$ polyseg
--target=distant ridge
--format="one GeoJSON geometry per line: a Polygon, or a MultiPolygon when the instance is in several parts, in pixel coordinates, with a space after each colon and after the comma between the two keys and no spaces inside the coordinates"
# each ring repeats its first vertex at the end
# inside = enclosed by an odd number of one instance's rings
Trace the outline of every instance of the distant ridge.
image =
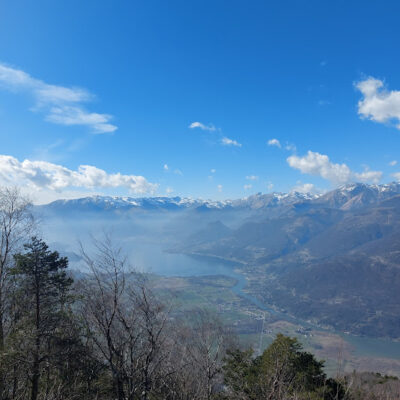
{"type": "Polygon", "coordinates": [[[133,197],[103,196],[97,195],[67,200],[59,200],[36,207],[51,209],[78,209],[90,211],[139,209],[150,210],[174,210],[191,209],[208,210],[236,208],[255,210],[299,203],[310,203],[321,206],[346,210],[357,208],[376,203],[400,193],[400,183],[394,182],[388,184],[376,185],[371,185],[360,183],[348,184],[323,194],[293,192],[285,193],[276,192],[267,194],[258,193],[241,199],[217,201],[188,198],[176,196],[172,197],[133,197]]]}

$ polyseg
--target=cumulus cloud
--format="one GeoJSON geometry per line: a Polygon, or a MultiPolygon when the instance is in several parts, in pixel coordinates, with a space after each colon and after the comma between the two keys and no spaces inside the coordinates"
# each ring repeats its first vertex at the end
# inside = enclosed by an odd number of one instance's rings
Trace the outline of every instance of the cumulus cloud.
{"type": "Polygon", "coordinates": [[[13,184],[17,184],[21,186],[27,186],[35,190],[41,190],[62,191],[66,189],[77,188],[93,189],[106,188],[127,188],[130,192],[138,194],[153,193],[157,188],[157,184],[149,183],[143,176],[125,175],[118,173],[110,174],[103,170],[94,166],[86,165],[79,166],[77,170],[71,170],[61,165],[43,161],[37,161],[25,160],[21,162],[12,156],[0,155],[0,183],[8,185],[13,184]]]}
{"type": "Polygon", "coordinates": [[[362,118],[366,118],[376,122],[385,123],[392,121],[396,123],[397,129],[400,129],[400,91],[393,90],[389,91],[386,89],[383,81],[372,77],[368,78],[355,84],[357,89],[361,92],[364,97],[358,102],[358,113],[362,118]]]}
{"type": "Polygon", "coordinates": [[[255,181],[259,179],[259,177],[254,175],[248,175],[250,176],[246,176],[247,181],[248,180],[255,181]]]}
{"type": "Polygon", "coordinates": [[[90,128],[93,133],[108,133],[113,132],[118,128],[110,123],[112,116],[108,114],[102,114],[90,112],[85,109],[82,104],[93,99],[94,96],[86,90],[81,88],[53,85],[32,77],[27,73],[21,70],[13,68],[4,64],[0,63],[0,86],[14,93],[21,92],[30,94],[34,100],[34,104],[33,111],[45,112],[45,120],[53,123],[70,126],[75,125],[86,126],[90,128]]]}
{"type": "Polygon", "coordinates": [[[198,128],[205,131],[216,131],[216,129],[214,125],[212,124],[206,125],[200,122],[192,122],[189,126],[190,129],[198,128]]]}
{"type": "Polygon", "coordinates": [[[275,146],[279,148],[281,148],[281,144],[279,140],[275,138],[268,140],[267,144],[269,145],[267,146],[275,146]]]}
{"type": "Polygon", "coordinates": [[[354,181],[378,183],[382,177],[382,171],[372,171],[366,170],[361,173],[356,173],[350,170],[350,168],[345,164],[332,163],[327,155],[324,155],[317,152],[308,151],[307,155],[301,157],[296,155],[293,155],[287,158],[287,162],[291,167],[299,170],[303,173],[321,177],[324,179],[328,180],[335,185],[345,184],[354,181]]]}
{"type": "Polygon", "coordinates": [[[294,187],[293,186],[292,192],[305,193],[313,193],[317,191],[314,184],[310,183],[306,183],[302,184],[300,182],[299,184],[294,187]]]}
{"type": "Polygon", "coordinates": [[[231,139],[227,137],[223,137],[221,140],[221,144],[225,146],[231,146],[240,147],[243,145],[241,144],[235,140],[231,139]]]}

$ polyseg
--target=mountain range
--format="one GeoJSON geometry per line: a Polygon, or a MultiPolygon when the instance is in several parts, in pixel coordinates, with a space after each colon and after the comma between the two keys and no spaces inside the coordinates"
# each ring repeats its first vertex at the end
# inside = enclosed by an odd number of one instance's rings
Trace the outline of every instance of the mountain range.
{"type": "Polygon", "coordinates": [[[400,183],[370,185],[360,183],[343,186],[321,195],[297,193],[258,194],[237,200],[217,201],[196,200],[177,197],[136,198],[106,197],[97,196],[74,200],[62,200],[35,208],[51,218],[83,218],[105,216],[115,224],[124,224],[124,232],[136,230],[142,236],[151,235],[163,240],[168,251],[199,256],[215,257],[236,262],[248,277],[250,291],[262,300],[301,318],[311,320],[319,324],[358,334],[400,338],[400,183]],[[152,220],[151,226],[143,227],[147,220],[152,220]]]}

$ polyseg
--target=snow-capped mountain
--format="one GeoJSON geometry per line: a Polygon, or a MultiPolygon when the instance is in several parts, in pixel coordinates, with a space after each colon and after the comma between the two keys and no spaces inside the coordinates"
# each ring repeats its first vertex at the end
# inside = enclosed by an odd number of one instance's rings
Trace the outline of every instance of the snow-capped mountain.
{"type": "Polygon", "coordinates": [[[339,208],[343,210],[348,210],[368,206],[400,194],[400,183],[396,182],[379,185],[371,185],[360,183],[349,184],[340,187],[321,196],[316,202],[331,208],[339,208]]]}
{"type": "Polygon", "coordinates": [[[259,193],[241,199],[218,201],[177,197],[144,197],[140,198],[128,197],[104,196],[99,195],[70,200],[60,200],[38,207],[51,211],[67,211],[78,210],[82,211],[145,210],[160,210],[173,211],[193,209],[198,211],[217,210],[231,210],[236,209],[259,210],[287,206],[299,203],[304,203],[312,205],[345,210],[359,208],[379,202],[396,195],[400,194],[400,183],[393,183],[378,185],[371,185],[359,183],[345,185],[324,194],[302,193],[297,192],[264,194],[259,193]]]}
{"type": "Polygon", "coordinates": [[[289,204],[316,199],[317,195],[293,192],[291,193],[281,193],[263,194],[259,193],[242,199],[217,201],[177,197],[146,197],[140,198],[108,196],[99,196],[99,195],[69,200],[58,200],[45,205],[39,206],[39,208],[54,211],[61,210],[66,211],[70,210],[91,211],[103,211],[141,209],[142,210],[179,210],[196,209],[200,211],[223,209],[259,209],[289,204]]]}

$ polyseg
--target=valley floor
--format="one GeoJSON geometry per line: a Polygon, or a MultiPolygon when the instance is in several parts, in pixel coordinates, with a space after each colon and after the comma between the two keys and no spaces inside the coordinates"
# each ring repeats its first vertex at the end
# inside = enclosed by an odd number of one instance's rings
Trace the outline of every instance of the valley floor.
{"type": "Polygon", "coordinates": [[[221,318],[238,336],[243,345],[252,347],[261,353],[272,341],[277,333],[297,337],[302,343],[305,349],[315,354],[317,358],[326,360],[326,372],[332,376],[346,372],[351,372],[355,369],[359,371],[373,371],[385,374],[400,376],[400,343],[382,339],[375,339],[338,333],[330,330],[311,325],[298,319],[294,320],[289,317],[283,318],[281,313],[270,312],[266,311],[253,302],[251,297],[237,290],[238,282],[234,277],[220,276],[174,277],[162,277],[154,275],[152,279],[152,283],[157,291],[162,294],[174,305],[179,305],[180,312],[188,312],[197,307],[205,307],[213,310],[219,314],[221,318]]]}

